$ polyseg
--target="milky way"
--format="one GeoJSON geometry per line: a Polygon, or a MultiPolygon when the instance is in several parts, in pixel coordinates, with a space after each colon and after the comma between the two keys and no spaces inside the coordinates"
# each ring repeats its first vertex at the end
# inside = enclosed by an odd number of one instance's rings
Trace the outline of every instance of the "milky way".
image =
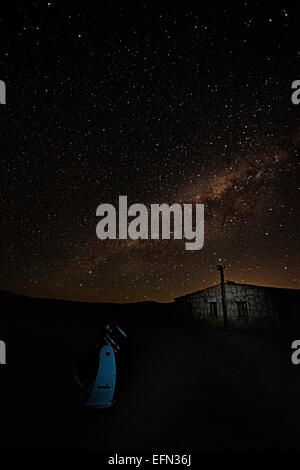
{"type": "Polygon", "coordinates": [[[218,282],[217,263],[226,264],[226,278],[241,282],[299,288],[299,185],[300,107],[291,103],[291,85],[298,77],[300,55],[296,15],[289,8],[267,2],[214,9],[195,9],[165,4],[158,8],[133,3],[128,7],[115,5],[106,9],[88,6],[78,9],[71,3],[35,1],[30,5],[17,1],[1,12],[1,77],[7,84],[7,104],[1,107],[1,166],[5,176],[1,188],[1,204],[3,215],[1,230],[2,249],[1,288],[33,295],[79,300],[124,302],[151,299],[164,301],[218,282]],[[96,235],[96,207],[105,202],[117,205],[119,195],[128,195],[128,203],[205,203],[205,243],[202,251],[185,252],[183,240],[99,240],[96,235]]]}

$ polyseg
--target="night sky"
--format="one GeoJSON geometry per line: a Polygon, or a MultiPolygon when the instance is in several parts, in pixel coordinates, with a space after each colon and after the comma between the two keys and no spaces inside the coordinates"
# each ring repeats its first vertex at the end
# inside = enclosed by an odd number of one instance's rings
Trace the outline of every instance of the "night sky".
{"type": "Polygon", "coordinates": [[[146,300],[170,301],[175,297],[220,282],[216,264],[226,264],[225,276],[233,281],[299,289],[299,185],[300,107],[291,103],[291,82],[300,79],[300,47],[298,18],[287,2],[242,2],[238,5],[194,8],[189,2],[160,2],[157,8],[143,2],[96,2],[98,7],[83,1],[82,6],[58,1],[9,2],[9,11],[1,3],[0,20],[0,79],[6,82],[8,104],[0,106],[1,158],[1,288],[34,296],[79,300],[124,302],[146,300]],[[189,252],[184,249],[184,240],[99,240],[96,235],[96,207],[102,203],[118,204],[118,195],[128,195],[128,203],[205,203],[205,244],[202,250],[189,252]]]}

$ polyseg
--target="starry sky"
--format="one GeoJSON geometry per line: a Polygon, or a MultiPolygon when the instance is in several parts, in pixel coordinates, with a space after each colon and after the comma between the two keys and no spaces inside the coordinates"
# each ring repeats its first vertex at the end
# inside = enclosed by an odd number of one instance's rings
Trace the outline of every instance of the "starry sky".
{"type": "Polygon", "coordinates": [[[13,1],[0,9],[0,79],[6,82],[8,104],[0,106],[1,158],[1,261],[0,288],[33,296],[77,300],[127,302],[142,300],[170,301],[176,297],[220,282],[216,264],[226,264],[225,276],[233,281],[299,289],[299,185],[300,107],[291,103],[291,82],[300,79],[299,23],[291,5],[286,2],[236,2],[196,8],[189,1],[151,3],[139,2],[84,2],[78,7],[74,2],[50,1],[13,1]],[[102,203],[118,204],[118,195],[128,195],[128,203],[205,203],[205,241],[203,250],[189,252],[184,249],[184,240],[99,240],[96,235],[96,207],[102,203]]]}

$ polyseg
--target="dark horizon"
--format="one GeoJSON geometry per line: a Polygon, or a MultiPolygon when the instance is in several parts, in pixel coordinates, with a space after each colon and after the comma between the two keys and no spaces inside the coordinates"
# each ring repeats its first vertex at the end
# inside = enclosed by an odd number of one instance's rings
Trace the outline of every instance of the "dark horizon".
{"type": "MultiPolygon", "coordinates": [[[[47,297],[31,295],[24,292],[11,291],[5,290],[0,289],[0,295],[6,294],[18,296],[23,296],[32,299],[50,301],[52,300],[57,301],[69,302],[84,303],[89,303],[96,304],[94,303],[104,304],[127,305],[143,303],[151,303],[172,304],[179,298],[214,287],[221,286],[220,282],[217,282],[212,285],[199,289],[195,291],[187,292],[172,299],[167,301],[162,301],[153,299],[130,301],[132,302],[118,302],[102,301],[94,300],[96,301],[89,300],[71,299],[63,297],[64,298],[54,297],[47,297]]],[[[229,283],[239,285],[258,287],[270,289],[274,289],[295,291],[299,291],[300,288],[279,287],[277,286],[261,285],[245,283],[241,283],[230,280],[226,280],[224,284],[229,283]]]]}

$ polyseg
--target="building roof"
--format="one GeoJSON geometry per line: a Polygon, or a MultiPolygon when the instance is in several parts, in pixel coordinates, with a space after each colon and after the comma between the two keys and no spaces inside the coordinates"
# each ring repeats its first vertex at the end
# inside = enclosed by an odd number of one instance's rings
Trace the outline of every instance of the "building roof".
{"type": "MultiPolygon", "coordinates": [[[[268,286],[254,285],[256,284],[240,283],[234,281],[228,280],[224,282],[227,285],[233,285],[249,287],[256,288],[269,289],[267,290],[286,292],[286,293],[291,292],[296,293],[300,293],[300,289],[284,288],[268,286]]],[[[182,298],[184,298],[207,290],[212,289],[216,287],[219,287],[221,283],[216,284],[197,291],[186,294],[182,296],[176,297],[175,300],[182,298]]]]}

